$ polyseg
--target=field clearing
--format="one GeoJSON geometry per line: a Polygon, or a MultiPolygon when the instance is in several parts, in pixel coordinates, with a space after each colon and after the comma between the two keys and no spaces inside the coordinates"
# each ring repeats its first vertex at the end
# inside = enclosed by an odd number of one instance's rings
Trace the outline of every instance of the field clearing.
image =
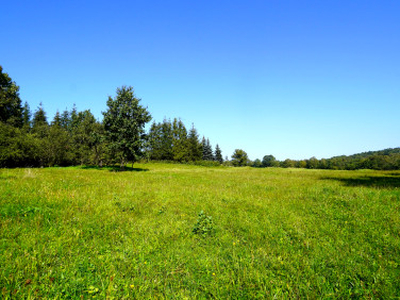
{"type": "Polygon", "coordinates": [[[206,167],[157,163],[153,164],[137,164],[123,172],[85,167],[34,169],[0,169],[0,293],[4,299],[19,298],[109,298],[179,298],[337,298],[400,298],[400,172],[310,170],[298,169],[206,167]],[[201,211],[212,218],[212,223],[201,223],[198,216],[201,211]],[[196,225],[205,229],[204,234],[192,232],[196,225]]]}

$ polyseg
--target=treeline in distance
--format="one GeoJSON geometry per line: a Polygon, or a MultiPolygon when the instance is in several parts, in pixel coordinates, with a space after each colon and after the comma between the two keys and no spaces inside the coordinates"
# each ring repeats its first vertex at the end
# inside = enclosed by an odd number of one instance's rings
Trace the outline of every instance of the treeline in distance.
{"type": "Polygon", "coordinates": [[[140,99],[136,98],[132,87],[122,87],[117,89],[115,98],[109,97],[107,103],[107,111],[103,112],[103,121],[98,121],[89,110],[79,111],[74,107],[61,113],[57,112],[50,122],[43,107],[39,106],[33,114],[27,102],[23,106],[19,94],[19,88],[0,65],[0,167],[37,167],[83,165],[113,165],[117,163],[123,168],[127,162],[135,162],[139,160],[164,161],[208,165],[217,165],[222,164],[236,166],[299,168],[322,169],[361,169],[400,170],[400,148],[358,154],[350,156],[341,156],[319,160],[314,157],[304,160],[291,160],[277,161],[273,155],[265,155],[262,160],[258,159],[251,162],[243,149],[236,149],[230,159],[223,159],[221,150],[218,144],[213,148],[209,140],[205,138],[200,139],[197,130],[193,124],[189,130],[179,118],[165,119],[161,122],[153,122],[147,133],[144,126],[151,121],[151,116],[147,109],[140,105],[140,99]]]}

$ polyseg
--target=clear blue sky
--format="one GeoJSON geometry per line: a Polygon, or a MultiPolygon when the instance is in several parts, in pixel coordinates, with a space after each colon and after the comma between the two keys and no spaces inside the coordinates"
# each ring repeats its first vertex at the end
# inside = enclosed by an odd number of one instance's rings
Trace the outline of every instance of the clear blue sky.
{"type": "Polygon", "coordinates": [[[41,101],[51,121],[57,110],[71,109],[74,102],[79,110],[90,109],[97,118],[101,119],[109,95],[114,96],[116,88],[123,85],[131,85],[157,122],[167,118],[180,117],[189,128],[193,122],[200,134],[210,138],[212,145],[219,144],[224,156],[231,156],[236,147],[245,150],[252,160],[270,154],[281,160],[286,159],[321,158],[400,146],[400,1],[319,1],[287,1],[283,0],[259,1],[212,1],[208,0],[178,1],[75,1],[15,1],[2,1],[0,12],[0,64],[19,86],[22,100],[27,101],[34,111],[41,101]]]}

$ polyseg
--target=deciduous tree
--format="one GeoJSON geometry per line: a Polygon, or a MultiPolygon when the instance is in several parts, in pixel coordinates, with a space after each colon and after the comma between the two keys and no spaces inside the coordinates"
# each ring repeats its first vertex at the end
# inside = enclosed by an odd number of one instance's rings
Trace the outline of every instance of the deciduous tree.
{"type": "Polygon", "coordinates": [[[245,166],[247,165],[249,160],[248,157],[247,153],[244,150],[240,149],[236,149],[233,154],[232,157],[232,162],[233,166],[239,167],[241,166],[245,166]]]}
{"type": "Polygon", "coordinates": [[[124,166],[128,159],[133,162],[137,161],[141,153],[144,135],[144,125],[152,119],[147,109],[140,105],[140,100],[135,96],[133,88],[130,86],[128,87],[124,86],[117,89],[115,98],[109,97],[107,103],[108,108],[106,112],[103,112],[104,118],[103,122],[106,136],[113,154],[120,162],[122,170],[124,166]]]}

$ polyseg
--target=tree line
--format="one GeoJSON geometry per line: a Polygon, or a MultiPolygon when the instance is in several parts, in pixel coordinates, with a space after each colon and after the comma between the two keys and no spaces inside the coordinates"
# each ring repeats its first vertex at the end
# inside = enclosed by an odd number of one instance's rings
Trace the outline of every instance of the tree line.
{"type": "Polygon", "coordinates": [[[310,159],[296,160],[287,159],[283,161],[279,161],[272,155],[265,155],[262,160],[258,159],[253,161],[249,160],[246,152],[240,149],[236,149],[229,164],[236,166],[249,166],[259,168],[271,167],[292,168],[324,169],[341,170],[371,169],[380,170],[400,170],[400,148],[391,148],[379,151],[373,151],[356,154],[348,156],[338,156],[327,159],[318,159],[312,156],[310,159]]]}
{"type": "Polygon", "coordinates": [[[140,104],[140,100],[135,96],[133,88],[124,86],[117,89],[115,98],[109,97],[107,101],[107,109],[103,114],[103,121],[98,121],[89,110],[79,111],[75,106],[71,109],[56,113],[53,119],[49,121],[42,104],[32,113],[27,102],[23,105],[19,95],[19,88],[3,70],[0,65],[0,167],[29,167],[83,165],[96,165],[100,166],[118,163],[123,168],[127,162],[135,162],[144,159],[148,160],[171,161],[184,163],[205,161],[209,164],[219,164],[223,162],[221,150],[217,144],[214,151],[208,138],[200,139],[194,124],[189,131],[181,120],[176,118],[172,121],[166,120],[160,123],[154,122],[151,126],[149,132],[145,132],[145,125],[152,119],[148,110],[140,104]]]}
{"type": "Polygon", "coordinates": [[[113,165],[119,163],[122,169],[127,163],[140,160],[163,161],[209,165],[248,166],[260,168],[265,167],[354,170],[359,169],[400,170],[400,148],[388,149],[380,151],[362,153],[349,156],[340,156],[319,160],[314,157],[303,160],[290,160],[279,161],[272,155],[265,155],[263,159],[249,160],[247,153],[241,149],[236,149],[230,158],[223,159],[222,152],[218,144],[213,148],[208,138],[200,138],[194,123],[189,130],[179,118],[165,119],[161,122],[153,122],[147,133],[144,126],[152,120],[148,110],[140,104],[140,100],[135,96],[133,88],[124,86],[117,89],[115,98],[109,97],[107,101],[107,109],[103,114],[103,121],[96,120],[90,110],[78,111],[76,107],[56,113],[50,122],[42,104],[32,113],[27,102],[23,105],[19,95],[19,88],[0,65],[0,167],[30,167],[84,165],[113,165]]]}

